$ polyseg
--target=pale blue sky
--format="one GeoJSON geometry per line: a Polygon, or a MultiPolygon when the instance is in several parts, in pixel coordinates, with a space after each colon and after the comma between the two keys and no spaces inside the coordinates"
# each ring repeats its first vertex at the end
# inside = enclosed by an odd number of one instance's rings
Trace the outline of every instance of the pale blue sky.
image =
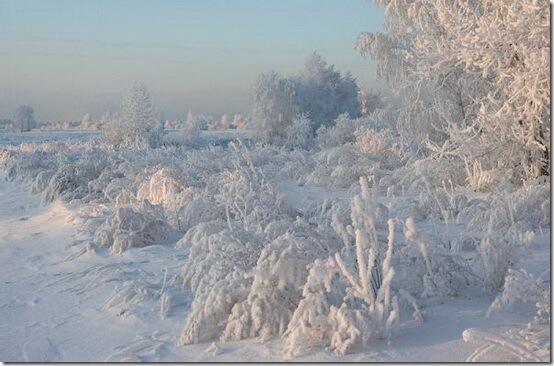
{"type": "Polygon", "coordinates": [[[360,32],[380,30],[384,12],[366,0],[77,0],[0,0],[0,118],[10,116],[18,104],[34,105],[38,119],[78,119],[87,111],[97,116],[107,109],[116,109],[122,96],[135,80],[143,81],[149,89],[158,108],[171,118],[184,116],[188,110],[215,114],[247,111],[250,88],[259,73],[270,70],[286,74],[300,70],[306,57],[313,51],[318,51],[340,70],[350,70],[363,86],[374,85],[374,72],[368,60],[361,57],[353,48],[357,36],[360,32]]]}

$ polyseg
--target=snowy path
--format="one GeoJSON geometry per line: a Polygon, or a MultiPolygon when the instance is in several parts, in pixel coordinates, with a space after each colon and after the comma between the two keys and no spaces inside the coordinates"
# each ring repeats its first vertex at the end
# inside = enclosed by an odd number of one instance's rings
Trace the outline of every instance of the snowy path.
{"type": "MultiPolygon", "coordinates": [[[[168,314],[162,316],[159,294],[171,287],[169,279],[176,274],[185,254],[171,247],[157,246],[130,250],[121,256],[110,256],[100,251],[80,251],[84,246],[78,233],[79,222],[73,219],[72,210],[59,202],[44,206],[21,185],[0,180],[0,264],[2,271],[0,282],[0,361],[281,361],[281,340],[260,343],[254,340],[213,345],[204,343],[180,348],[177,343],[188,306],[186,293],[174,292],[175,298],[183,300],[168,314]],[[126,296],[124,302],[118,302],[117,295],[126,296]],[[72,254],[81,254],[70,260],[65,260],[72,254]],[[106,301],[111,298],[110,306],[106,307],[106,301]]],[[[375,343],[362,352],[338,358],[322,348],[313,350],[296,361],[464,361],[483,345],[462,340],[462,332],[468,328],[500,334],[506,330],[524,325],[524,319],[519,319],[512,314],[496,315],[489,318],[484,316],[493,297],[482,298],[458,298],[426,308],[426,322],[406,322],[391,344],[375,343]]],[[[537,240],[543,244],[536,247],[527,263],[529,270],[535,274],[548,266],[548,231],[537,240]]],[[[514,360],[500,348],[490,347],[480,360],[514,360]]]]}

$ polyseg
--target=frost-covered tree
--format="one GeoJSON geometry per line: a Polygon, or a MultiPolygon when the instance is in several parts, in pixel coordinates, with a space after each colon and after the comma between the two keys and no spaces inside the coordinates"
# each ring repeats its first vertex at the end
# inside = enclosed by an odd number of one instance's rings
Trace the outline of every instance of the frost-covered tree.
{"type": "Polygon", "coordinates": [[[349,72],[342,74],[334,68],[334,65],[329,65],[322,56],[315,52],[305,62],[304,69],[299,78],[299,88],[297,94],[297,98],[301,113],[305,113],[315,124],[314,128],[324,125],[327,126],[331,125],[338,115],[345,113],[354,118],[358,116],[358,87],[355,80],[349,72]]]}
{"type": "Polygon", "coordinates": [[[315,52],[306,62],[304,69],[300,74],[288,77],[284,77],[274,72],[261,75],[254,88],[252,120],[252,125],[263,139],[271,142],[282,143],[285,138],[287,128],[297,115],[306,115],[312,122],[313,133],[318,127],[332,125],[338,115],[345,113],[354,118],[358,116],[358,86],[350,73],[343,74],[335,69],[333,65],[328,65],[324,58],[315,52]]]}
{"type": "Polygon", "coordinates": [[[513,176],[513,182],[549,173],[550,114],[549,47],[549,29],[550,15],[547,1],[528,0],[513,2],[501,2],[490,0],[437,1],[425,0],[393,1],[389,0],[376,0],[386,9],[385,32],[367,33],[360,36],[358,46],[362,53],[370,55],[376,61],[378,74],[387,81],[400,98],[397,116],[397,128],[404,138],[425,145],[442,157],[469,162],[479,161],[486,169],[497,168],[513,176]]]}
{"type": "Polygon", "coordinates": [[[230,128],[231,120],[229,115],[227,114],[223,114],[220,119],[219,126],[219,128],[225,130],[230,128]]]}
{"type": "Polygon", "coordinates": [[[186,144],[194,144],[198,139],[200,135],[200,131],[206,126],[203,120],[195,116],[189,111],[187,118],[181,131],[183,140],[186,144]]]}
{"type": "Polygon", "coordinates": [[[294,96],[296,87],[293,80],[285,78],[274,72],[270,72],[265,74],[260,75],[254,87],[253,99],[252,124],[262,139],[268,141],[278,141],[282,140],[285,126],[292,121],[293,116],[299,113],[299,109],[295,102],[294,96]]]}
{"type": "Polygon", "coordinates": [[[160,131],[163,127],[156,116],[156,112],[152,103],[150,95],[143,83],[135,83],[132,88],[128,96],[124,97],[121,106],[121,113],[116,118],[112,118],[104,127],[104,133],[107,140],[112,144],[118,146],[146,146],[155,147],[159,145],[160,131]]]}
{"type": "Polygon", "coordinates": [[[80,125],[82,129],[88,129],[92,127],[92,122],[91,117],[89,113],[86,113],[81,120],[80,125]]]}
{"type": "Polygon", "coordinates": [[[241,114],[235,114],[233,118],[233,125],[235,129],[241,129],[245,128],[248,122],[247,118],[241,114]]]}
{"type": "Polygon", "coordinates": [[[381,94],[371,91],[364,90],[360,90],[358,94],[359,112],[361,117],[366,117],[370,115],[375,110],[384,106],[383,100],[381,94]]]}
{"type": "Polygon", "coordinates": [[[36,127],[37,124],[34,118],[34,110],[32,107],[25,105],[20,105],[16,110],[14,118],[14,124],[17,129],[22,132],[26,132],[36,127]]]}

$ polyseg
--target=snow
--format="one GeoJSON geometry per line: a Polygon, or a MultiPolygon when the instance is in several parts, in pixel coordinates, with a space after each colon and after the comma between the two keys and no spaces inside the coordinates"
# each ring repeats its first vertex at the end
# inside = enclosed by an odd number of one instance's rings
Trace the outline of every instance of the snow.
{"type": "MultiPolygon", "coordinates": [[[[81,143],[82,142],[99,140],[103,138],[101,131],[81,130],[35,130],[28,132],[0,132],[0,146],[5,145],[18,145],[26,143],[71,142],[81,143]]],[[[200,138],[203,144],[216,144],[225,145],[237,138],[246,141],[254,136],[254,131],[248,130],[218,130],[216,131],[200,131],[200,138]]],[[[180,139],[181,130],[166,130],[167,134],[166,138],[170,141],[180,139]]]]}
{"type": "MultiPolygon", "coordinates": [[[[231,361],[282,361],[282,341],[275,339],[262,343],[250,340],[224,343],[202,343],[183,347],[178,345],[183,316],[190,310],[191,294],[173,288],[170,280],[179,270],[185,253],[169,246],[158,245],[126,251],[122,256],[109,256],[104,252],[91,250],[72,260],[68,260],[68,253],[75,253],[82,238],[78,230],[79,222],[75,219],[77,207],[58,201],[42,206],[24,185],[1,181],[0,187],[0,264],[3,270],[0,298],[0,358],[4,361],[231,361]],[[131,285],[140,287],[140,292],[149,289],[152,295],[138,310],[113,296],[131,285]],[[160,294],[165,292],[175,300],[169,312],[162,316],[163,308],[160,294]],[[116,315],[129,310],[127,317],[116,315]]],[[[482,346],[481,336],[469,337],[472,342],[463,342],[464,329],[474,328],[473,334],[503,334],[526,325],[512,314],[502,314],[486,317],[486,311],[494,298],[488,296],[451,299],[425,308],[425,322],[410,321],[403,324],[393,342],[379,341],[366,348],[339,358],[319,346],[294,361],[464,361],[482,346]]],[[[548,244],[549,230],[544,230],[543,235],[536,238],[526,268],[537,276],[548,266],[549,250],[548,244]]],[[[504,342],[494,341],[481,358],[500,360],[506,357],[502,347],[514,348],[512,339],[504,342]]]]}
{"type": "MultiPolygon", "coordinates": [[[[85,115],[82,122],[48,122],[40,128],[86,128],[0,134],[0,360],[13,361],[438,361],[550,361],[551,317],[550,245],[551,213],[548,41],[549,13],[532,0],[510,3],[485,1],[453,2],[374,0],[386,8],[383,32],[362,34],[357,45],[362,54],[372,56],[379,78],[387,83],[391,94],[381,100],[361,91],[351,73],[339,71],[314,52],[301,73],[283,77],[273,71],[261,76],[254,87],[250,115],[213,117],[189,113],[186,121],[163,121],[145,85],[136,83],[115,113],[107,112],[98,122],[85,115]]],[[[32,107],[21,106],[14,121],[2,120],[3,129],[27,131],[35,126],[32,107]]]]}
{"type": "Polygon", "coordinates": [[[101,133],[97,131],[73,130],[50,130],[46,131],[40,130],[31,130],[33,131],[22,133],[0,133],[0,146],[5,145],[17,145],[25,143],[40,143],[62,141],[84,142],[101,138],[101,133]]]}

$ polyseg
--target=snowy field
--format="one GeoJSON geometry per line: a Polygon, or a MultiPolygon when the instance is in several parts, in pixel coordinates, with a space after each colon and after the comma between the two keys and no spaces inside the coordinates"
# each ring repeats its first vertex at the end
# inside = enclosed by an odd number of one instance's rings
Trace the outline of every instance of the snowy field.
{"type": "MultiPolygon", "coordinates": [[[[342,11],[355,2],[329,1],[315,12],[307,2],[289,1],[290,13],[263,6],[239,6],[241,11],[186,11],[195,21],[182,19],[170,9],[173,22],[156,13],[163,8],[153,4],[147,21],[136,25],[158,44],[173,45],[164,36],[193,35],[185,44],[194,45],[184,61],[165,66],[163,52],[184,47],[160,47],[152,60],[152,48],[121,40],[84,42],[118,50],[120,70],[102,49],[76,61],[53,49],[50,67],[20,61],[25,80],[63,80],[48,73],[57,69],[103,76],[110,84],[80,81],[36,88],[8,80],[13,113],[0,116],[0,129],[19,133],[0,133],[0,361],[129,362],[199,361],[470,362],[551,362],[551,154],[550,16],[547,1],[493,1],[375,0],[383,20],[368,19],[378,27],[351,38],[345,51],[369,58],[367,74],[341,70],[314,51],[294,73],[290,49],[278,57],[268,51],[284,52],[283,31],[293,31],[295,47],[317,48],[311,35],[321,35],[324,48],[343,38],[328,21],[341,20],[357,28],[355,20],[331,11],[332,2],[342,11]],[[235,25],[229,27],[233,42],[222,42],[220,29],[228,28],[213,12],[234,23],[252,26],[249,16],[264,22],[255,37],[239,37],[235,25]],[[100,106],[115,105],[116,83],[143,75],[159,94],[153,98],[144,83],[135,82],[115,111],[102,111],[100,106]],[[213,48],[205,36],[211,30],[217,38],[212,41],[230,48],[225,57],[200,60],[192,57],[213,48]],[[249,42],[267,39],[268,29],[276,38],[254,57],[249,42]],[[173,30],[172,26],[203,24],[202,33],[173,30]],[[12,106],[28,90],[38,110],[28,105],[12,106]],[[193,112],[195,102],[203,110],[233,112],[216,116],[193,112]],[[72,115],[71,121],[48,118],[45,105],[56,115],[72,115]],[[83,66],[100,58],[105,72],[83,66]],[[148,50],[149,58],[113,44],[148,50]],[[262,21],[262,12],[280,23],[275,27],[262,21]],[[164,31],[154,36],[152,19],[158,20],[164,31]],[[196,74],[191,65],[206,67],[206,74],[196,74]],[[274,65],[278,70],[253,70],[261,65],[274,65]],[[84,114],[79,122],[73,114],[80,108],[84,114]],[[240,80],[241,86],[230,83],[231,74],[240,80]],[[310,23],[321,20],[320,32],[310,23]]],[[[75,18],[94,25],[92,39],[130,25],[133,17],[98,36],[97,25],[108,20],[110,12],[88,10],[75,18]]],[[[39,41],[79,44],[61,31],[39,41]]],[[[330,53],[338,65],[355,65],[338,49],[330,53]]],[[[17,26],[24,30],[29,19],[18,4],[17,26]]],[[[15,32],[7,41],[26,40],[15,32]]],[[[124,34],[136,36],[140,33],[126,28],[124,34]]],[[[203,1],[185,5],[210,5],[203,1]]]]}
{"type": "MultiPolygon", "coordinates": [[[[424,255],[413,254],[407,263],[393,256],[397,277],[423,274],[429,283],[392,282],[411,291],[410,300],[401,301],[394,331],[389,337],[353,347],[344,355],[337,355],[322,341],[294,355],[284,354],[290,339],[278,337],[279,331],[264,335],[255,333],[253,324],[243,324],[255,334],[224,340],[218,333],[225,330],[224,318],[229,314],[228,300],[250,306],[249,286],[255,286],[262,323],[272,311],[289,317],[294,313],[294,303],[286,312],[278,299],[282,290],[299,292],[307,275],[299,267],[305,256],[315,256],[301,241],[303,236],[321,237],[328,229],[318,228],[313,219],[325,221],[330,201],[347,208],[351,198],[360,192],[359,187],[320,186],[300,179],[298,164],[307,164],[308,152],[286,152],[258,147],[215,146],[144,152],[144,161],[131,154],[113,152],[94,140],[95,134],[44,132],[40,141],[57,142],[21,145],[12,136],[10,146],[0,151],[3,174],[0,184],[0,260],[3,275],[0,290],[0,359],[4,361],[341,361],[548,361],[550,336],[546,324],[532,320],[538,294],[531,291],[528,300],[515,289],[516,294],[494,312],[490,305],[501,292],[483,291],[471,274],[461,283],[441,283],[425,274],[424,255]],[[256,235],[263,235],[271,244],[249,265],[232,258],[243,256],[240,241],[257,248],[256,235]],[[218,283],[214,276],[227,276],[239,267],[255,278],[242,280],[208,295],[199,294],[218,283]],[[267,180],[250,182],[250,194],[240,184],[243,178],[263,172],[267,180]],[[250,200],[263,212],[238,212],[250,200]],[[270,223],[261,234],[253,227],[266,218],[270,223]],[[269,269],[269,283],[257,283],[257,278],[269,269]],[[414,266],[406,273],[400,266],[404,263],[414,266]],[[226,240],[237,243],[227,252],[226,240]],[[279,271],[301,271],[292,276],[279,271]],[[195,341],[183,341],[193,332],[195,341]],[[213,177],[218,184],[209,191],[213,177]],[[220,190],[234,183],[234,189],[220,190]],[[109,239],[103,229],[112,230],[109,239]],[[422,296],[421,291],[436,291],[422,296]]],[[[403,210],[410,210],[427,243],[463,241],[467,227],[460,218],[457,224],[449,224],[405,202],[419,198],[389,194],[379,197],[379,210],[389,208],[401,217],[403,210]]],[[[523,269],[531,276],[522,279],[543,286],[549,282],[549,227],[538,225],[533,234],[528,233],[517,269],[523,269]]],[[[433,272],[455,271],[459,262],[448,263],[434,247],[426,248],[433,272]]],[[[409,247],[408,233],[397,224],[395,247],[409,247]]],[[[455,252],[468,261],[475,256],[470,245],[455,252]]],[[[255,329],[271,329],[270,323],[255,329]]]]}
{"type": "MultiPolygon", "coordinates": [[[[33,131],[22,133],[13,132],[9,133],[4,133],[0,132],[0,146],[5,145],[18,145],[26,143],[66,142],[79,142],[96,141],[102,139],[102,135],[101,131],[74,130],[33,130],[33,131]]],[[[244,140],[248,140],[252,135],[251,131],[201,131],[199,138],[205,143],[226,144],[237,136],[244,140]]],[[[168,140],[174,140],[178,142],[180,138],[179,130],[167,130],[168,140]]]]}
{"type": "Polygon", "coordinates": [[[38,130],[22,133],[13,132],[9,133],[5,132],[5,133],[0,132],[0,146],[5,145],[17,145],[25,143],[35,143],[58,142],[56,141],[64,142],[68,141],[77,142],[83,142],[101,138],[101,133],[98,131],[88,131],[78,130],[74,131],[64,130],[46,130],[44,131],[38,130]]]}

